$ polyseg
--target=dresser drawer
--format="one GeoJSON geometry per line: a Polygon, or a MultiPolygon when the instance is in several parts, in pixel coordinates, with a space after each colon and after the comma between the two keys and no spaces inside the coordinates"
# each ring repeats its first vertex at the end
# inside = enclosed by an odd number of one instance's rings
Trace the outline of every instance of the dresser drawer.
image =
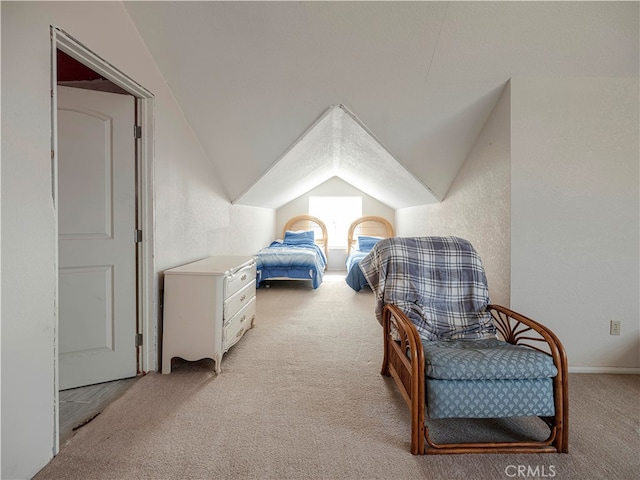
{"type": "Polygon", "coordinates": [[[256,279],[256,265],[254,261],[251,264],[244,267],[233,273],[226,276],[225,281],[225,300],[256,279]]]}
{"type": "Polygon", "coordinates": [[[254,298],[256,293],[255,277],[248,285],[225,300],[224,305],[224,324],[228,323],[231,318],[241,309],[248,304],[250,300],[254,298]]]}
{"type": "Polygon", "coordinates": [[[230,319],[228,323],[224,326],[223,341],[223,350],[226,351],[237,342],[238,342],[245,332],[246,330],[250,329],[254,318],[255,318],[255,304],[256,306],[255,298],[252,298],[246,306],[230,319]]]}

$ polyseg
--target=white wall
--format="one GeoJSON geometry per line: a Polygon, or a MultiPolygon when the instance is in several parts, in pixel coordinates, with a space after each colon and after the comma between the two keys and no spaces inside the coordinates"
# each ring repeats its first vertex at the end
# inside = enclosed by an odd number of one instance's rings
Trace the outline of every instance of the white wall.
{"type": "MultiPolygon", "coordinates": [[[[276,213],[276,235],[280,237],[285,224],[291,218],[298,215],[308,214],[309,196],[362,196],[362,215],[380,216],[386,219],[393,225],[395,221],[395,213],[393,209],[375,199],[348,183],[337,177],[332,177],[327,181],[279,208],[276,213]]],[[[330,248],[327,268],[330,270],[346,270],[345,264],[346,260],[346,248],[330,248]]],[[[346,245],[346,237],[344,240],[346,245]]]]}
{"type": "Polygon", "coordinates": [[[640,240],[639,177],[639,117],[638,78],[559,78],[555,79],[512,79],[512,167],[511,226],[512,248],[512,305],[549,325],[559,336],[568,352],[569,364],[575,370],[623,371],[640,368],[639,255],[640,240]],[[609,320],[622,321],[621,336],[609,336],[609,320]]]}
{"type": "Polygon", "coordinates": [[[640,295],[639,106],[637,78],[581,78],[527,79],[511,79],[510,89],[505,90],[471,153],[443,202],[438,205],[401,209],[396,212],[397,231],[401,235],[454,234],[468,237],[480,252],[487,271],[492,301],[509,305],[551,327],[566,346],[571,371],[624,372],[638,373],[640,366],[640,295]],[[622,320],[622,335],[609,336],[609,320],[622,320]],[[510,285],[500,285],[500,279],[510,277],[510,285]]]}
{"type": "Polygon", "coordinates": [[[396,210],[397,233],[401,236],[453,235],[468,239],[474,246],[482,258],[490,289],[490,297],[492,302],[508,306],[510,301],[510,209],[509,205],[510,185],[509,139],[510,109],[510,87],[507,83],[503,91],[469,155],[441,203],[396,210]]]}
{"type": "MultiPolygon", "coordinates": [[[[217,178],[216,168],[205,156],[167,86],[119,2],[2,2],[2,228],[2,473],[2,478],[30,478],[52,458],[55,447],[54,434],[54,353],[57,273],[54,261],[57,247],[55,213],[51,192],[50,25],[58,26],[155,94],[155,170],[154,187],[155,240],[154,261],[158,279],[163,269],[210,255],[220,253],[251,254],[274,237],[275,211],[267,209],[231,206],[217,178]]],[[[223,159],[219,168],[233,168],[231,159],[223,159]]],[[[157,297],[157,285],[152,296],[157,297]]]]}

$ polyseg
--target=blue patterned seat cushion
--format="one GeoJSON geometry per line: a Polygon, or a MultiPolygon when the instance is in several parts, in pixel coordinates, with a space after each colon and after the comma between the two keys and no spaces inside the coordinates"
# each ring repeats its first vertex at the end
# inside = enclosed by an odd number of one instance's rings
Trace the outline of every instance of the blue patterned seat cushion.
{"type": "Polygon", "coordinates": [[[514,345],[495,338],[491,339],[437,341],[423,340],[427,381],[431,378],[447,380],[523,379],[550,378],[557,376],[557,371],[551,356],[524,346],[514,345]]]}
{"type": "Polygon", "coordinates": [[[553,380],[549,378],[535,378],[533,379],[507,380],[442,380],[430,379],[426,382],[427,412],[430,418],[491,418],[537,416],[555,416],[553,388],[553,380]]]}

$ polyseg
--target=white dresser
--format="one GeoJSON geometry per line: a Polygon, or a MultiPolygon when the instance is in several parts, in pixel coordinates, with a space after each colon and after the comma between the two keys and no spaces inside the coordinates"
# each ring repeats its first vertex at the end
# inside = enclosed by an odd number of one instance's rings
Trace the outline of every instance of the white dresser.
{"type": "Polygon", "coordinates": [[[164,296],[162,344],[162,374],[171,373],[171,359],[176,356],[190,361],[211,358],[215,361],[215,372],[220,374],[222,356],[253,326],[256,308],[256,265],[255,258],[251,256],[215,256],[164,271],[164,296]]]}

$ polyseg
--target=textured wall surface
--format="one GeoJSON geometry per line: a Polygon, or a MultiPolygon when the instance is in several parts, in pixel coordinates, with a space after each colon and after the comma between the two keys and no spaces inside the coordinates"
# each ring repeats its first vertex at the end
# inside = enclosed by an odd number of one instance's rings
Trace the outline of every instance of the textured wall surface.
{"type": "Polygon", "coordinates": [[[487,275],[492,302],[509,306],[510,300],[510,163],[509,155],[510,145],[509,135],[510,111],[510,86],[507,85],[464,164],[442,202],[438,204],[397,210],[396,215],[397,232],[399,236],[453,235],[468,239],[480,254],[487,275]]]}

